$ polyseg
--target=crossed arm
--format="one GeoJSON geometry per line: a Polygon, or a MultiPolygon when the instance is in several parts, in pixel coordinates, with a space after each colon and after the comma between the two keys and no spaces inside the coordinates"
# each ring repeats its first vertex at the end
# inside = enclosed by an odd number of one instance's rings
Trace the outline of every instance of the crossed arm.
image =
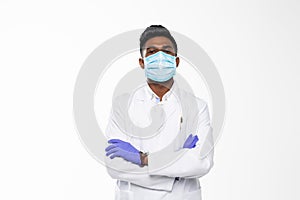
{"type": "MultiPolygon", "coordinates": [[[[147,169],[149,177],[159,176],[164,177],[183,177],[187,178],[200,177],[208,173],[213,166],[213,146],[212,129],[210,125],[210,121],[209,117],[208,108],[206,104],[200,109],[199,118],[197,133],[195,136],[187,138],[185,143],[180,151],[176,152],[170,152],[173,154],[180,154],[184,150],[184,154],[178,159],[170,165],[159,170],[155,170],[158,166],[160,164],[159,160],[161,160],[160,155],[155,154],[151,154],[147,155],[141,152],[129,143],[126,144],[136,149],[136,153],[130,152],[126,152],[126,149],[122,149],[121,147],[115,143],[110,144],[116,146],[114,151],[107,152],[107,156],[113,157],[112,159],[118,157],[135,164],[139,166],[145,166],[147,169]],[[131,155],[134,154],[135,156],[131,155]]],[[[121,141],[126,143],[124,137],[123,139],[121,135],[120,130],[118,130],[114,123],[112,116],[107,129],[107,134],[108,138],[117,138],[121,141]]]]}

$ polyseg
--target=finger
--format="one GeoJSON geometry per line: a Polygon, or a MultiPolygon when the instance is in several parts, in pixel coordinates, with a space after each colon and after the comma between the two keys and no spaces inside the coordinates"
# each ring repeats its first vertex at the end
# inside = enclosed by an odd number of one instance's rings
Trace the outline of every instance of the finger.
{"type": "Polygon", "coordinates": [[[119,146],[115,145],[110,145],[104,150],[107,151],[108,151],[119,146]]]}
{"type": "Polygon", "coordinates": [[[193,140],[190,145],[190,147],[194,148],[193,147],[195,146],[195,142],[193,140]]]}
{"type": "Polygon", "coordinates": [[[199,140],[199,139],[197,135],[195,137],[195,145],[199,140]]]}
{"type": "Polygon", "coordinates": [[[112,159],[116,157],[121,157],[119,153],[117,152],[113,154],[109,157],[112,159]]]}
{"type": "Polygon", "coordinates": [[[198,141],[199,140],[197,135],[196,135],[193,140],[193,142],[195,145],[198,141]]]}
{"type": "Polygon", "coordinates": [[[192,138],[192,134],[190,134],[186,140],[186,141],[190,141],[192,138]]]}
{"type": "Polygon", "coordinates": [[[112,159],[116,157],[117,157],[117,156],[113,154],[111,157],[110,155],[110,159],[112,159]]]}
{"type": "Polygon", "coordinates": [[[106,153],[106,156],[108,156],[119,151],[119,148],[114,148],[110,150],[106,153]]]}
{"type": "Polygon", "coordinates": [[[194,138],[193,134],[191,134],[189,139],[190,143],[192,143],[194,139],[194,138]]]}
{"type": "Polygon", "coordinates": [[[196,135],[193,139],[192,144],[191,142],[191,146],[195,146],[198,140],[199,140],[197,136],[196,135]]]}
{"type": "Polygon", "coordinates": [[[117,143],[122,143],[123,142],[124,144],[124,141],[123,141],[119,139],[112,139],[108,140],[108,143],[112,143],[110,144],[117,143]]]}

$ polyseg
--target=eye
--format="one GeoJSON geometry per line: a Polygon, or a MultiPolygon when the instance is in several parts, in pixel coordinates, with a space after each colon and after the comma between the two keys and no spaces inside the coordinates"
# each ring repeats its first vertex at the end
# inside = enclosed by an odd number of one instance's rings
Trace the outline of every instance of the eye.
{"type": "Polygon", "coordinates": [[[159,50],[155,49],[148,49],[146,53],[147,56],[154,54],[159,50]]]}
{"type": "Polygon", "coordinates": [[[167,50],[163,50],[164,53],[174,56],[175,55],[173,51],[167,50]]]}

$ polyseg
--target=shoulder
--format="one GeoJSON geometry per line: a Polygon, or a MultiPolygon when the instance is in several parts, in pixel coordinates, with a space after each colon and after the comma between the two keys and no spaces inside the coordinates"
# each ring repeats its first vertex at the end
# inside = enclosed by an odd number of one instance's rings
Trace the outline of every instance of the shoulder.
{"type": "Polygon", "coordinates": [[[208,108],[208,103],[203,99],[197,96],[191,92],[185,90],[181,88],[179,90],[181,94],[182,99],[184,99],[184,101],[189,102],[190,102],[190,105],[196,105],[198,106],[198,110],[201,111],[202,111],[208,108]]]}
{"type": "Polygon", "coordinates": [[[139,99],[141,100],[145,98],[146,88],[146,83],[142,83],[132,90],[128,92],[125,92],[113,97],[112,102],[114,107],[115,106],[121,105],[124,106],[124,104],[132,101],[133,100],[139,99]]]}

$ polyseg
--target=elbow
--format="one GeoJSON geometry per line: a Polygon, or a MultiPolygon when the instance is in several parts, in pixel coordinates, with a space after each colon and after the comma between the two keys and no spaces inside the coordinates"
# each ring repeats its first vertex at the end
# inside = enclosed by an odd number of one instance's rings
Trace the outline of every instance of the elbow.
{"type": "Polygon", "coordinates": [[[118,179],[118,177],[116,171],[108,167],[107,166],[107,170],[106,168],[107,172],[112,179],[118,179]]]}
{"type": "Polygon", "coordinates": [[[214,164],[213,160],[205,160],[205,163],[198,164],[200,165],[198,166],[196,172],[195,170],[195,175],[197,176],[193,176],[191,177],[195,177],[199,178],[209,173],[212,168],[214,165],[214,164]]]}
{"type": "Polygon", "coordinates": [[[214,165],[214,161],[212,160],[207,163],[209,163],[205,169],[205,174],[209,173],[212,168],[214,165]]]}
{"type": "Polygon", "coordinates": [[[176,174],[174,174],[174,177],[178,176],[182,177],[191,178],[199,178],[209,173],[214,164],[212,160],[205,159],[201,161],[196,163],[193,165],[190,166],[193,168],[187,168],[184,170],[178,170],[176,174]]]}

